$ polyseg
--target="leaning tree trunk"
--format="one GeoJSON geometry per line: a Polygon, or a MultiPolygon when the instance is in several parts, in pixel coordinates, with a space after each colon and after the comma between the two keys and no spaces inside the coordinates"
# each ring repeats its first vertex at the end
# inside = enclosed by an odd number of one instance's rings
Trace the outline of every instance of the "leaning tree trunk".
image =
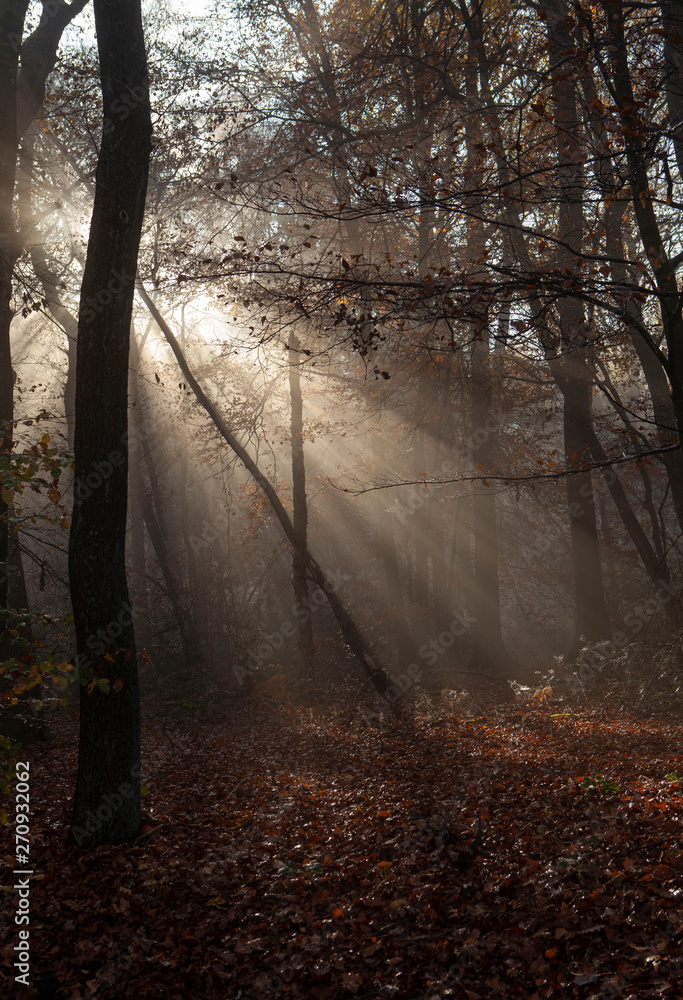
{"type": "Polygon", "coordinates": [[[80,302],[77,359],[74,508],[70,542],[69,567],[81,686],[79,762],[71,834],[78,845],[132,841],[140,832],[140,717],[137,661],[125,570],[125,547],[128,461],[127,442],[127,397],[128,357],[133,295],[148,176],[151,130],[146,57],[139,0],[94,0],[103,100],[104,124],[96,177],[96,191],[80,302]],[[124,97],[128,114],[120,113],[124,97]]]}
{"type": "MultiPolygon", "coordinates": [[[[215,406],[208,398],[194,376],[173,333],[139,279],[137,285],[138,292],[171,347],[179,366],[198,401],[209,415],[222,438],[235,453],[267,498],[291,546],[298,544],[292,521],[273,486],[232,433],[215,406]]],[[[392,686],[390,676],[376,661],[375,657],[351,615],[343,604],[319,563],[307,549],[306,554],[308,572],[315,583],[326,596],[328,604],[339,626],[344,640],[379,694],[386,695],[390,702],[399,690],[392,686]]]]}

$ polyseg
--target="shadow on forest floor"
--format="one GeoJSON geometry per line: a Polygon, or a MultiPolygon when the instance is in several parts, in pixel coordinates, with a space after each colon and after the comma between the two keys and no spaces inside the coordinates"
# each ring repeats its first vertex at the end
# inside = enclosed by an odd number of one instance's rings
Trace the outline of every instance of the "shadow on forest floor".
{"type": "MultiPolygon", "coordinates": [[[[618,716],[606,721],[586,709],[574,717],[543,706],[523,714],[511,706],[485,719],[417,719],[395,730],[289,719],[237,719],[197,731],[171,731],[174,748],[162,734],[148,733],[143,744],[146,826],[134,845],[78,850],[66,844],[70,792],[75,778],[75,730],[61,729],[54,741],[31,749],[31,976],[40,997],[111,1000],[125,997],[212,1000],[314,997],[411,998],[679,997],[683,971],[681,816],[683,784],[683,723],[618,716]]],[[[16,928],[10,919],[2,927],[2,972],[7,997],[29,995],[13,983],[16,928]]],[[[6,859],[13,861],[13,829],[4,829],[6,859]]],[[[13,908],[15,891],[7,884],[4,893],[13,908]]]]}

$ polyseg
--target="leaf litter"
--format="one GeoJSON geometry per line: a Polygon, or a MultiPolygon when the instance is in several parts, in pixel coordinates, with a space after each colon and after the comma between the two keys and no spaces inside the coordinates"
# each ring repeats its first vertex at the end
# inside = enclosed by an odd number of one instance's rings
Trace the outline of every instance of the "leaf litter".
{"type": "MultiPolygon", "coordinates": [[[[321,720],[275,726],[271,720],[229,720],[222,727],[173,733],[174,756],[162,734],[148,734],[143,741],[144,829],[135,844],[79,850],[67,843],[70,802],[65,791],[73,785],[77,760],[72,733],[30,750],[32,803],[31,976],[41,996],[73,1000],[135,998],[216,1000],[319,997],[323,1000],[342,998],[587,998],[683,998],[683,830],[683,726],[670,720],[553,716],[548,709],[526,714],[522,727],[511,712],[468,721],[416,719],[395,729],[372,729],[321,720]]],[[[16,928],[11,916],[2,924],[0,969],[8,995],[26,995],[12,982],[16,928]]],[[[12,862],[11,825],[4,829],[6,861],[12,862]]],[[[12,885],[5,885],[8,915],[14,902],[12,885]]]]}

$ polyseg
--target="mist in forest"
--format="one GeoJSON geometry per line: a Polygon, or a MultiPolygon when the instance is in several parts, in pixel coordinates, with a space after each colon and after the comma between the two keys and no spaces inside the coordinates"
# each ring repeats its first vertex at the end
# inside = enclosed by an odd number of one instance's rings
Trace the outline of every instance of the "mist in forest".
{"type": "Polygon", "coordinates": [[[0,0],[0,822],[10,911],[0,923],[1,980],[47,1000],[118,998],[409,999],[670,996],[683,974],[680,919],[683,649],[683,450],[683,9],[680,4],[570,0],[373,0],[0,0]]]}
{"type": "MultiPolygon", "coordinates": [[[[127,460],[124,565],[144,701],[183,706],[244,699],[273,675],[324,700],[327,692],[375,692],[395,703],[420,691],[460,690],[475,678],[494,692],[544,679],[584,692],[603,669],[667,648],[666,673],[677,660],[682,503],[675,354],[683,322],[669,302],[681,259],[676,197],[681,184],[679,138],[666,124],[682,97],[666,66],[677,65],[670,11],[640,10],[609,26],[603,10],[574,15],[564,3],[549,0],[517,20],[503,4],[480,9],[468,20],[452,6],[380,5],[364,19],[343,4],[143,5],[148,74],[140,64],[122,90],[101,97],[95,24],[86,4],[67,22],[42,96],[19,73],[16,181],[9,211],[20,242],[12,262],[10,422],[14,429],[3,499],[8,532],[6,607],[38,612],[32,634],[79,673],[79,656],[118,657],[118,632],[88,625],[76,644],[70,613],[76,574],[68,554],[73,511],[103,502],[127,460]],[[104,261],[131,213],[122,206],[93,268],[98,186],[128,127],[146,137],[152,127],[136,272],[104,261]],[[79,379],[84,328],[101,344],[124,298],[128,346],[112,351],[110,396],[104,348],[98,382],[79,379]],[[125,362],[127,432],[107,448],[93,430],[122,382],[125,362]],[[606,107],[613,80],[638,96],[649,161],[636,142],[624,101],[606,107]],[[589,46],[580,81],[556,70],[589,46]],[[599,31],[614,33],[609,66],[589,54],[602,52],[599,31]]],[[[72,559],[87,558],[89,531],[71,536],[72,559]]],[[[31,4],[24,32],[40,31],[39,11],[31,4]]],[[[48,670],[40,691],[54,694],[48,670]]]]}
{"type": "MultiPolygon", "coordinates": [[[[343,342],[329,345],[309,322],[283,323],[265,304],[255,331],[250,310],[186,284],[157,297],[196,377],[292,513],[294,476],[306,492],[307,546],[324,569],[389,672],[425,686],[455,689],[473,672],[528,682],[559,667],[557,658],[576,659],[586,641],[576,629],[576,597],[565,483],[561,408],[537,356],[526,359],[494,340],[488,358],[495,401],[480,426],[472,420],[472,348],[407,353],[382,348],[368,361],[343,342]],[[496,577],[497,588],[477,589],[475,560],[481,573],[496,577]],[[293,471],[294,444],[301,444],[302,464],[293,471]]],[[[132,324],[129,393],[129,502],[126,561],[138,646],[147,658],[142,677],[151,686],[185,691],[189,702],[207,688],[233,692],[282,671],[294,683],[309,678],[321,689],[363,683],[322,590],[308,578],[303,596],[292,587],[292,549],[261,490],[223,441],[180,372],[163,336],[139,304],[132,324]]],[[[594,506],[607,618],[598,637],[608,643],[617,631],[623,635],[607,656],[636,640],[653,615],[651,583],[610,495],[608,478],[596,476],[585,499],[594,506]]],[[[68,454],[70,430],[64,415],[67,375],[63,346],[55,344],[55,325],[39,310],[16,323],[15,359],[21,432],[25,449],[47,436],[68,454]]],[[[22,503],[25,584],[29,598],[54,615],[68,609],[67,551],[72,472],[67,463],[60,479],[61,498],[47,521],[32,524],[28,516],[43,509],[42,501],[22,503]]],[[[633,465],[618,472],[635,506],[656,530],[655,541],[663,552],[677,536],[664,469],[633,465]]],[[[596,420],[610,420],[610,402],[596,398],[596,420]]]]}

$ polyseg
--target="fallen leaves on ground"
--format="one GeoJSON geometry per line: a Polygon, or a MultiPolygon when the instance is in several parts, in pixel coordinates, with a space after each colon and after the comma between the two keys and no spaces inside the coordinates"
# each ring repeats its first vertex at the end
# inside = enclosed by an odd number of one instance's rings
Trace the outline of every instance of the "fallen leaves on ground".
{"type": "MultiPolygon", "coordinates": [[[[173,733],[175,756],[163,735],[147,735],[143,748],[144,807],[149,813],[142,837],[132,845],[79,850],[65,842],[76,762],[74,740],[65,736],[31,751],[32,856],[31,925],[32,982],[42,981],[43,996],[107,1000],[129,997],[210,1000],[266,1000],[271,997],[366,998],[634,998],[683,996],[683,899],[681,843],[683,725],[627,718],[555,717],[547,710],[527,713],[522,727],[511,714],[469,721],[426,722],[386,731],[325,723],[230,722],[213,731],[173,733]]],[[[11,995],[16,928],[11,918],[1,927],[0,966],[11,995]]],[[[12,862],[11,826],[4,830],[6,859],[12,862]]],[[[14,891],[6,878],[7,913],[14,909],[14,891]]]]}

